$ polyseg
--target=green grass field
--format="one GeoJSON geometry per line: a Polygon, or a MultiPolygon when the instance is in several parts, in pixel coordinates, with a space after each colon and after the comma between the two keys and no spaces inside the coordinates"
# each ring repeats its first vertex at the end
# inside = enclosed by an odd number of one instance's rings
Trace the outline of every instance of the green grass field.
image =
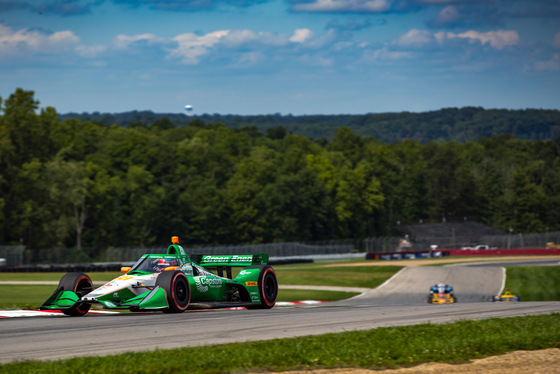
{"type": "Polygon", "coordinates": [[[404,267],[402,266],[356,266],[324,267],[320,265],[310,266],[300,266],[280,267],[276,267],[275,270],[278,278],[279,284],[292,285],[316,285],[327,286],[356,287],[375,288],[384,282],[404,267]]]}
{"type": "Polygon", "coordinates": [[[556,266],[536,266],[532,267],[526,266],[513,266],[506,268],[506,288],[509,288],[512,293],[521,297],[521,301],[556,301],[560,300],[560,267],[556,266]]]}
{"type": "Polygon", "coordinates": [[[0,374],[18,374],[101,373],[106,374],[181,373],[196,374],[261,372],[266,371],[307,370],[323,368],[348,368],[387,369],[405,366],[412,366],[427,362],[463,363],[471,359],[501,354],[517,350],[531,350],[560,347],[560,314],[460,322],[440,325],[426,324],[413,326],[395,327],[285,339],[155,351],[147,353],[132,353],[110,356],[77,358],[48,362],[20,362],[0,365],[0,374]]]}

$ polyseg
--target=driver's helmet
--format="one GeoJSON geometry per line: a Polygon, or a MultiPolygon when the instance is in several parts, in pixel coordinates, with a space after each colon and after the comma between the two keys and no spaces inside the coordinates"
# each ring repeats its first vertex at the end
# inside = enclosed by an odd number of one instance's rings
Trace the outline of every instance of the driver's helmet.
{"type": "Polygon", "coordinates": [[[162,258],[158,260],[157,265],[160,268],[164,268],[173,266],[177,266],[177,260],[175,259],[170,259],[162,258]]]}

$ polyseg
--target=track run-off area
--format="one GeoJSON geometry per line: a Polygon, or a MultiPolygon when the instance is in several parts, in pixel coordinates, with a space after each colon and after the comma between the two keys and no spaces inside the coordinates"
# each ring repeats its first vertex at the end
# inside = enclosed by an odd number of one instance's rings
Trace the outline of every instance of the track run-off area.
{"type": "Polygon", "coordinates": [[[556,313],[560,312],[560,301],[548,302],[519,302],[509,303],[491,302],[492,296],[500,293],[504,286],[506,273],[504,267],[517,265],[560,266],[560,256],[514,258],[505,258],[463,263],[458,259],[451,264],[440,266],[417,266],[429,264],[429,260],[371,261],[350,264],[355,265],[409,265],[379,287],[372,289],[360,289],[361,294],[353,298],[335,302],[312,304],[300,304],[291,307],[277,306],[269,310],[248,310],[244,309],[193,311],[178,314],[148,313],[122,313],[100,314],[89,313],[83,317],[53,316],[48,315],[20,318],[0,318],[0,363],[27,359],[48,360],[81,356],[96,356],[138,351],[283,338],[424,323],[447,323],[456,321],[556,313]],[[458,300],[456,304],[436,305],[426,304],[426,298],[430,286],[441,282],[453,285],[458,300]]]}

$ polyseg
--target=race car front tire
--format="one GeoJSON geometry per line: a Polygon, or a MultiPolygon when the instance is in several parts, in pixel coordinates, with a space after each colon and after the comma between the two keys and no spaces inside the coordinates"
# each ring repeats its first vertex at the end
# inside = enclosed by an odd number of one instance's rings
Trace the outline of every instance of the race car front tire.
{"type": "Polygon", "coordinates": [[[189,283],[184,273],[176,270],[177,271],[163,271],[158,277],[155,284],[165,290],[168,306],[168,308],[164,309],[163,312],[168,313],[180,313],[186,310],[190,302],[191,293],[189,283]]]}
{"type": "MultiPolygon", "coordinates": [[[[89,276],[83,273],[75,272],[71,272],[64,275],[61,279],[58,286],[60,288],[64,291],[71,291],[77,294],[80,298],[93,290],[93,285],[89,276]]],[[[62,310],[62,313],[71,316],[84,316],[89,310],[92,304],[86,303],[80,303],[71,307],[71,308],[62,310]]]]}

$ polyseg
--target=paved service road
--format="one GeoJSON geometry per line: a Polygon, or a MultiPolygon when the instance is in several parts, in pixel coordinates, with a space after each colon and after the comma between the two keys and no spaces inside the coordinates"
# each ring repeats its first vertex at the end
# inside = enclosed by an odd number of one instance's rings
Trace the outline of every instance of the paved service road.
{"type": "Polygon", "coordinates": [[[179,314],[145,313],[141,314],[89,315],[82,317],[44,317],[0,318],[0,362],[27,359],[54,359],[88,355],[103,355],[134,351],[281,338],[393,326],[426,323],[444,323],[461,320],[556,313],[560,311],[560,302],[492,303],[484,300],[499,291],[502,283],[503,271],[499,266],[462,266],[455,266],[406,268],[382,287],[348,300],[325,304],[321,307],[303,308],[285,308],[277,307],[270,310],[237,310],[191,311],[179,314]],[[437,282],[447,282],[455,287],[460,303],[443,305],[430,305],[425,302],[430,285],[437,282]]]}

